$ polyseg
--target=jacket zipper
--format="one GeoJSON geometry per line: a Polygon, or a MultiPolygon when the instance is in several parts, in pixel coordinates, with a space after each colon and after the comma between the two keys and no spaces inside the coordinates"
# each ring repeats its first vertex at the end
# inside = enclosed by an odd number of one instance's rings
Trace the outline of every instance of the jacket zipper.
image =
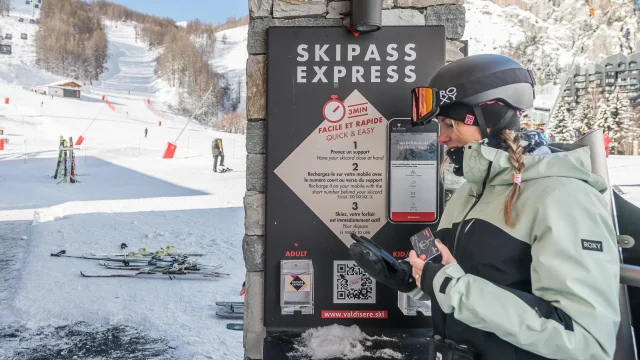
{"type": "MultiPolygon", "coordinates": [[[[486,186],[490,173],[492,166],[492,162],[490,162],[488,167],[487,172],[483,181],[482,188],[480,194],[475,194],[475,200],[464,216],[460,222],[454,238],[454,247],[452,255],[455,258],[457,246],[458,238],[460,234],[460,231],[466,219],[470,212],[471,212],[481,199],[485,191],[486,186]]],[[[445,313],[443,320],[443,328],[446,340],[448,337],[446,326],[447,318],[445,313]]]]}
{"type": "Polygon", "coordinates": [[[452,254],[455,259],[455,257],[456,252],[458,239],[460,232],[461,229],[466,219],[469,214],[481,199],[484,192],[483,190],[483,192],[479,194],[474,196],[475,197],[475,201],[464,216],[459,225],[454,239],[454,247],[453,252],[452,254]]]}

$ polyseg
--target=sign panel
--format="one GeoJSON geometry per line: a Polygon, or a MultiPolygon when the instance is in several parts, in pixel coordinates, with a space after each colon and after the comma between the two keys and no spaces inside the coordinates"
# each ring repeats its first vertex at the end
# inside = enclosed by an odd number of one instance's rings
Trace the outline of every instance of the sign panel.
{"type": "Polygon", "coordinates": [[[380,145],[386,141],[387,120],[355,89],[345,100],[340,101],[335,94],[322,108],[324,120],[286,160],[274,171],[296,194],[348,247],[353,240],[349,236],[352,231],[371,238],[382,226],[385,216],[385,194],[383,190],[386,179],[385,147],[380,145]]]}
{"type": "MultiPolygon", "coordinates": [[[[362,272],[348,252],[352,232],[369,237],[398,259],[406,258],[411,247],[409,237],[424,228],[425,224],[397,224],[388,221],[389,121],[394,118],[409,118],[411,114],[411,88],[427,85],[432,76],[445,62],[444,26],[383,27],[379,32],[355,36],[344,27],[272,27],[268,29],[267,82],[267,150],[265,240],[266,248],[265,271],[265,324],[267,328],[324,326],[336,323],[344,325],[356,324],[362,327],[420,328],[430,326],[430,319],[420,316],[406,316],[399,310],[397,293],[362,272]],[[313,314],[280,314],[279,263],[284,259],[312,259],[315,294],[313,314]]],[[[291,280],[296,286],[308,281],[291,280]]],[[[437,207],[440,214],[443,204],[439,200],[437,207]]]]}

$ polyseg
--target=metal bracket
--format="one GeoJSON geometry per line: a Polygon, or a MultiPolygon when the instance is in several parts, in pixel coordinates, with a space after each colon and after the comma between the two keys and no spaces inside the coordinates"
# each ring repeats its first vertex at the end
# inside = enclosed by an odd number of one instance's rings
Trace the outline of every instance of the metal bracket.
{"type": "Polygon", "coordinates": [[[620,247],[624,249],[631,248],[634,246],[635,242],[634,238],[628,235],[618,235],[617,240],[620,247]]]}

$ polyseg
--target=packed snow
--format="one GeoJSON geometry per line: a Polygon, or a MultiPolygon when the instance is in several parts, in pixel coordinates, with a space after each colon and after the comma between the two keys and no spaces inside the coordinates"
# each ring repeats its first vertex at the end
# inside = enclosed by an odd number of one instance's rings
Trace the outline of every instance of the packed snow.
{"type": "Polygon", "coordinates": [[[41,72],[36,66],[33,44],[37,25],[17,23],[20,6],[9,17],[0,19],[0,26],[25,44],[14,47],[13,56],[0,56],[0,126],[5,127],[7,143],[0,155],[0,237],[11,261],[0,265],[0,358],[48,358],[243,359],[242,332],[227,330],[225,325],[231,321],[216,317],[216,301],[243,301],[240,292],[245,274],[241,243],[244,232],[245,136],[216,132],[194,122],[186,126],[187,118],[175,116],[168,120],[153,113],[143,102],[148,98],[154,108],[162,111],[170,93],[154,75],[155,54],[136,41],[133,24],[106,22],[110,56],[107,72],[96,83],[83,85],[81,99],[45,96],[29,91],[32,87],[66,79],[41,72]],[[173,279],[83,278],[80,271],[93,274],[120,273],[124,271],[106,269],[93,260],[53,257],[52,253],[66,250],[68,255],[79,255],[86,252],[121,253],[120,243],[128,244],[126,251],[137,251],[140,247],[155,250],[171,245],[179,251],[199,251],[208,253],[197,260],[204,264],[221,265],[220,271],[230,275],[217,278],[173,279]],[[75,150],[79,183],[61,182],[62,178],[54,179],[60,135],[75,140],[82,134],[86,141],[75,150]],[[217,137],[222,138],[225,150],[224,164],[234,171],[214,174],[210,143],[217,137]],[[174,159],[161,159],[167,143],[174,142],[183,129],[174,159]],[[32,27],[28,40],[19,39],[20,27],[32,27]],[[114,111],[106,105],[103,96],[114,106],[114,111]]]}
{"type": "Polygon", "coordinates": [[[304,332],[295,347],[296,351],[286,355],[296,358],[302,358],[315,360],[336,358],[349,359],[355,359],[365,356],[373,356],[377,358],[383,358],[402,359],[402,354],[390,349],[383,349],[372,352],[366,348],[371,346],[373,341],[382,341],[392,343],[398,341],[391,338],[376,336],[370,336],[363,332],[358,326],[354,325],[348,327],[335,324],[329,326],[312,328],[304,332]]]}

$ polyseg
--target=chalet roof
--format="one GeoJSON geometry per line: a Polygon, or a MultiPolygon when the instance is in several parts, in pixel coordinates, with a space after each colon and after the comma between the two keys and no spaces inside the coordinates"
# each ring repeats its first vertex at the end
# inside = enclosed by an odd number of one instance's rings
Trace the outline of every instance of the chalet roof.
{"type": "Polygon", "coordinates": [[[72,80],[61,80],[63,81],[59,81],[46,85],[49,86],[63,87],[70,88],[80,88],[84,85],[76,81],[72,80]]]}

